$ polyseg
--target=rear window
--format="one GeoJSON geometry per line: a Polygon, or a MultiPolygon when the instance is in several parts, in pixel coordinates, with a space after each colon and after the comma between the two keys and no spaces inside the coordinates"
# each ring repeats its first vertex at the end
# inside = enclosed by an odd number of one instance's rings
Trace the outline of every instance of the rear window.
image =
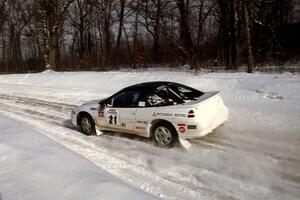
{"type": "Polygon", "coordinates": [[[182,100],[186,101],[195,100],[197,99],[205,93],[202,92],[197,90],[184,85],[179,84],[175,83],[173,83],[168,85],[169,89],[176,93],[182,100]]]}

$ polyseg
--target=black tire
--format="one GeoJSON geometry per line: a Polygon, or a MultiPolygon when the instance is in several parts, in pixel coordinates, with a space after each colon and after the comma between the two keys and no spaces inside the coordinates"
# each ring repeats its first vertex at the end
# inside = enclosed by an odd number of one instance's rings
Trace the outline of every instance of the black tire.
{"type": "Polygon", "coordinates": [[[82,133],[84,133],[86,135],[92,135],[96,134],[95,125],[94,121],[91,116],[90,116],[87,114],[82,114],[84,115],[80,116],[79,122],[82,133]]]}
{"type": "Polygon", "coordinates": [[[161,122],[156,124],[155,124],[152,130],[152,134],[153,138],[154,141],[157,146],[165,148],[169,148],[173,146],[178,142],[178,135],[174,127],[170,124],[166,122],[161,122]]]}

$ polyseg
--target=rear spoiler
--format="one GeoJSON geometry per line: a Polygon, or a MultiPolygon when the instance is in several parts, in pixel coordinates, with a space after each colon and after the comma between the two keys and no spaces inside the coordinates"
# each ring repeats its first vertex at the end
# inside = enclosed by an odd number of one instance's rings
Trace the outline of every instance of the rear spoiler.
{"type": "Polygon", "coordinates": [[[222,92],[219,91],[214,91],[210,92],[206,92],[196,100],[199,102],[201,102],[206,100],[207,99],[219,94],[220,93],[222,92]]]}
{"type": "Polygon", "coordinates": [[[210,92],[206,92],[197,99],[198,100],[188,102],[183,105],[194,105],[204,101],[208,99],[221,93],[220,91],[214,91],[210,92]]]}

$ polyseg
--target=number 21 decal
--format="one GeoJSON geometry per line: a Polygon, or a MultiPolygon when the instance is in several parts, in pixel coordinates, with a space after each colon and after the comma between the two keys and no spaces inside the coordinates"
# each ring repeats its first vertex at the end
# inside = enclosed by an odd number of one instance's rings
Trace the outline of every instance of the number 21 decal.
{"type": "Polygon", "coordinates": [[[120,125],[119,122],[120,124],[119,119],[119,111],[116,109],[110,108],[112,109],[108,109],[106,112],[106,122],[107,124],[116,125],[120,125]]]}
{"type": "Polygon", "coordinates": [[[117,124],[117,116],[116,115],[114,116],[110,115],[109,118],[109,123],[112,124],[117,124]]]}

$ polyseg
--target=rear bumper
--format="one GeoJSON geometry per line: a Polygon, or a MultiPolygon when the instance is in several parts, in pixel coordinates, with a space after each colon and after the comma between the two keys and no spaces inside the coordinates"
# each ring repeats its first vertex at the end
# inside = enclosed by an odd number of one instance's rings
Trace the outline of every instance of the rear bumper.
{"type": "Polygon", "coordinates": [[[189,129],[184,133],[183,134],[179,133],[179,138],[182,139],[190,139],[202,137],[210,133],[215,129],[222,125],[223,124],[228,120],[229,112],[227,108],[227,107],[223,106],[225,107],[219,112],[217,117],[215,120],[211,121],[211,124],[204,129],[201,129],[201,124],[200,122],[197,126],[197,129],[191,130],[189,129]]]}

